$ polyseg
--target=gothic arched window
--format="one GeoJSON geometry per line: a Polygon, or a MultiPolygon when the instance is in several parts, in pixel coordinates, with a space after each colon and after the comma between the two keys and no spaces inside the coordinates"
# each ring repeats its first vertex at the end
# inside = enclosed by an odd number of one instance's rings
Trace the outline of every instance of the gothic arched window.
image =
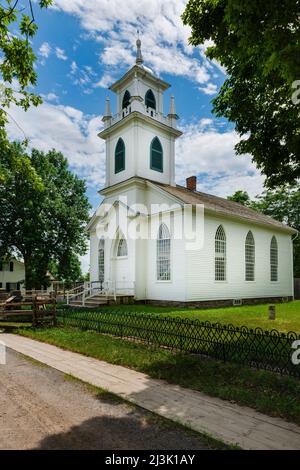
{"type": "Polygon", "coordinates": [[[122,109],[126,108],[130,105],[130,101],[131,97],[130,92],[127,90],[126,90],[123,97],[122,105],[122,109]]]}
{"type": "Polygon", "coordinates": [[[122,237],[119,241],[117,249],[117,257],[123,257],[128,255],[128,249],[126,240],[123,238],[122,237]]]}
{"type": "Polygon", "coordinates": [[[158,234],[157,245],[157,280],[168,281],[171,279],[171,244],[170,233],[168,228],[163,222],[159,228],[158,234]]]}
{"type": "Polygon", "coordinates": [[[145,104],[147,108],[151,108],[155,110],[156,110],[156,100],[154,94],[151,89],[149,89],[146,94],[145,97],[145,104]]]}
{"type": "Polygon", "coordinates": [[[98,254],[98,278],[100,282],[104,282],[105,272],[105,240],[102,238],[101,238],[99,243],[98,254]]]}
{"type": "Polygon", "coordinates": [[[277,240],[275,236],[273,236],[271,241],[270,248],[270,278],[272,282],[277,281],[278,281],[278,247],[277,240]]]}
{"type": "Polygon", "coordinates": [[[251,231],[249,231],[246,238],[245,243],[245,280],[248,281],[254,281],[255,279],[255,243],[253,235],[251,231]]]}
{"type": "Polygon", "coordinates": [[[117,143],[115,151],[115,173],[118,173],[124,170],[125,170],[125,146],[124,142],[122,138],[120,138],[117,143]]]}
{"type": "Polygon", "coordinates": [[[152,140],[150,150],[150,167],[151,169],[156,171],[163,172],[163,149],[160,140],[156,137],[152,140]]]}
{"type": "Polygon", "coordinates": [[[215,240],[215,281],[226,281],[226,237],[225,232],[221,224],[216,231],[215,240]]]}

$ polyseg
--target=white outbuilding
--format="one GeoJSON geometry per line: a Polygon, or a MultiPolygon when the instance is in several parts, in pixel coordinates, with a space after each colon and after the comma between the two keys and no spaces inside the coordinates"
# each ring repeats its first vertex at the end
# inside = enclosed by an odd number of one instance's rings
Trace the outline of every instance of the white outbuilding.
{"type": "Polygon", "coordinates": [[[103,130],[98,136],[106,141],[106,183],[100,193],[104,198],[88,226],[90,237],[90,267],[91,295],[110,292],[121,297],[131,296],[136,301],[160,304],[222,305],[291,299],[293,295],[293,238],[297,232],[286,225],[237,203],[197,191],[195,177],[188,178],[186,188],[175,184],[175,142],[182,134],[177,125],[174,97],[171,97],[169,115],[164,115],[163,108],[164,92],[171,86],[154,75],[143,63],[140,40],[137,40],[137,63],[119,80],[109,88],[117,95],[117,115],[112,115],[109,99],[107,99],[103,130]]]}

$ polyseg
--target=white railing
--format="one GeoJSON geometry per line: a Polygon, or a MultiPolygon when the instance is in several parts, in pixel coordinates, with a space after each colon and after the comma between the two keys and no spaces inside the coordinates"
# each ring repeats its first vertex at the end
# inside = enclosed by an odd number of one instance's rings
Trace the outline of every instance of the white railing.
{"type": "Polygon", "coordinates": [[[135,283],[130,281],[102,281],[104,282],[96,281],[91,282],[87,282],[83,285],[71,290],[66,292],[67,300],[67,305],[70,305],[71,300],[79,301],[84,307],[87,300],[92,298],[96,295],[100,295],[107,298],[112,297],[116,302],[117,296],[135,296],[135,283]]]}
{"type": "Polygon", "coordinates": [[[68,305],[70,304],[70,300],[74,300],[79,297],[82,296],[86,288],[86,284],[90,284],[89,283],[85,283],[72,289],[66,292],[67,304],[68,305]]]}
{"type": "MultiPolygon", "coordinates": [[[[163,123],[163,124],[170,125],[170,119],[162,113],[152,109],[153,108],[147,108],[144,103],[139,103],[139,107],[143,107],[142,108],[145,114],[163,123]]],[[[127,107],[127,108],[117,113],[112,117],[112,122],[111,120],[112,125],[118,122],[126,117],[131,114],[134,110],[135,109],[130,106],[127,107]]]]}

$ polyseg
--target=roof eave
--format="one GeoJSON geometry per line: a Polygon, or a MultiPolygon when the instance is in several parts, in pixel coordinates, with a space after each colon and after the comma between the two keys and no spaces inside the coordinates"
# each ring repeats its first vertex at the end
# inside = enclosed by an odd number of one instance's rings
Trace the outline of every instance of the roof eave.
{"type": "Polygon", "coordinates": [[[148,71],[137,65],[134,65],[131,69],[126,72],[124,76],[110,86],[109,89],[110,90],[116,93],[122,86],[134,73],[134,72],[138,72],[142,77],[146,77],[150,80],[154,82],[159,85],[160,88],[165,91],[171,87],[172,86],[168,83],[153,75],[148,71]]]}
{"type": "Polygon", "coordinates": [[[180,130],[174,128],[154,119],[144,115],[143,113],[137,111],[133,111],[133,112],[129,114],[125,117],[121,119],[114,124],[108,128],[105,129],[98,134],[98,137],[104,139],[104,140],[110,135],[112,131],[116,130],[120,127],[122,126],[130,120],[136,118],[138,118],[151,124],[157,127],[165,129],[169,132],[171,131],[174,136],[179,137],[183,134],[180,130]]]}

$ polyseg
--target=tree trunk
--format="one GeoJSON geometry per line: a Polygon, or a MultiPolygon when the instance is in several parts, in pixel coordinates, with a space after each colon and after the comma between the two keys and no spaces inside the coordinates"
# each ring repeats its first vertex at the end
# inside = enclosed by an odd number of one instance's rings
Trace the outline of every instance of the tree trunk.
{"type": "Polygon", "coordinates": [[[31,290],[35,288],[35,285],[33,272],[30,260],[31,260],[31,256],[28,254],[27,254],[22,257],[24,257],[25,271],[25,289],[27,290],[31,290]]]}

